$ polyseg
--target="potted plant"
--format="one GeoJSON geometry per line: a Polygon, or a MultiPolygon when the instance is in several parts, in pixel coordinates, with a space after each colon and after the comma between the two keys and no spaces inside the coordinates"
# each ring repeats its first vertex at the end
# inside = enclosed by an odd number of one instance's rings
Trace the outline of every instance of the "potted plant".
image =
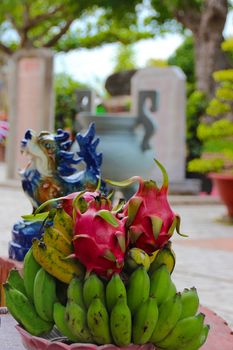
{"type": "MultiPolygon", "coordinates": [[[[223,202],[227,207],[229,219],[233,222],[233,69],[227,69],[215,72],[213,76],[218,85],[216,89],[215,96],[210,102],[206,110],[207,114],[198,128],[198,136],[203,143],[202,156],[198,159],[194,159],[189,162],[188,167],[188,171],[197,171],[203,173],[208,173],[209,176],[213,181],[223,202]]],[[[222,46],[223,50],[233,53],[233,40],[232,38],[225,41],[222,46]]]]}

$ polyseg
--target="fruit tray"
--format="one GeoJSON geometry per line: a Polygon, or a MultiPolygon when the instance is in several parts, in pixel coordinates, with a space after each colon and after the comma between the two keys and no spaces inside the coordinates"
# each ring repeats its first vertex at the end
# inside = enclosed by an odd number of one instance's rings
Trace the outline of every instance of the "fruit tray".
{"type": "MultiPolygon", "coordinates": [[[[98,346],[93,344],[66,344],[61,341],[64,341],[64,337],[60,337],[59,331],[52,331],[47,339],[30,335],[30,334],[18,325],[15,326],[19,333],[21,337],[24,347],[28,350],[119,350],[121,348],[111,344],[107,345],[98,346]]],[[[228,350],[232,350],[233,332],[227,324],[225,320],[209,309],[205,307],[201,306],[200,311],[206,313],[206,321],[211,325],[210,333],[207,341],[201,349],[206,350],[217,350],[221,349],[228,350]]],[[[130,344],[129,346],[122,348],[122,349],[127,350],[156,350],[157,348],[151,344],[147,344],[141,345],[130,344]]]]}
{"type": "Polygon", "coordinates": [[[136,176],[121,182],[109,181],[112,186],[125,187],[139,181],[138,190],[128,201],[120,199],[118,204],[99,190],[75,192],[63,197],[53,199],[44,203],[31,215],[23,217],[35,222],[43,217],[44,233],[40,239],[34,238],[31,246],[24,259],[22,276],[17,269],[11,270],[4,286],[7,307],[10,313],[23,328],[18,327],[24,345],[27,350],[66,349],[111,349],[154,350],[158,348],[173,350],[199,349],[206,342],[210,327],[205,321],[205,314],[199,311],[199,297],[195,287],[186,288],[179,293],[171,276],[175,266],[176,257],[172,248],[171,237],[175,231],[182,236],[187,237],[180,232],[180,216],[173,212],[167,200],[168,184],[168,175],[162,164],[155,160],[162,173],[163,181],[159,188],[154,180],[144,180],[136,176]],[[51,210],[43,212],[44,208],[52,204],[51,210]],[[50,335],[47,339],[37,336],[50,335]],[[54,332],[56,328],[60,333],[54,332]]]}
{"type": "Polygon", "coordinates": [[[117,350],[121,349],[128,350],[156,350],[157,348],[153,345],[149,343],[142,345],[131,344],[123,348],[117,346],[112,344],[109,344],[100,346],[93,344],[78,343],[68,344],[66,342],[67,338],[61,337],[59,331],[53,330],[47,338],[37,337],[31,335],[21,327],[18,325],[15,327],[20,334],[24,347],[28,350],[117,350]]]}

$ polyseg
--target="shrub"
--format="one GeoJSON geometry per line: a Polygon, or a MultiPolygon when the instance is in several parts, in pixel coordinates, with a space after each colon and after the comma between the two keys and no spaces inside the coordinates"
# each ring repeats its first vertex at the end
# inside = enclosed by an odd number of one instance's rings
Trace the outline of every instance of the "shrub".
{"type": "MultiPolygon", "coordinates": [[[[218,85],[215,92],[215,97],[210,102],[206,110],[207,115],[197,128],[197,136],[199,140],[203,142],[202,155],[200,159],[197,158],[192,160],[188,163],[188,171],[192,171],[206,173],[213,171],[233,172],[233,68],[214,72],[213,76],[218,85]]],[[[225,50],[229,50],[233,52],[233,39],[229,39],[223,43],[222,48],[225,50]]]]}
{"type": "Polygon", "coordinates": [[[197,128],[200,122],[200,118],[205,111],[207,105],[207,101],[206,97],[204,93],[200,91],[194,91],[189,97],[187,102],[186,111],[186,136],[187,152],[187,156],[189,160],[201,155],[202,144],[201,140],[197,137],[197,128]]]}

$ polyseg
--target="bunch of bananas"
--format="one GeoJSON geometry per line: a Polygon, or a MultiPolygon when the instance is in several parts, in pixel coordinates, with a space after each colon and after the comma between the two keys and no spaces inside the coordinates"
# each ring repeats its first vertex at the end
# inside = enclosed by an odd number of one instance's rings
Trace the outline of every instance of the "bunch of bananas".
{"type": "Polygon", "coordinates": [[[58,208],[53,219],[53,226],[45,226],[44,233],[41,240],[33,239],[32,246],[33,255],[38,264],[46,270],[46,271],[57,279],[68,284],[74,276],[84,276],[84,269],[77,259],[72,259],[73,249],[72,241],[73,237],[73,220],[62,208],[58,208]]]}
{"type": "Polygon", "coordinates": [[[4,286],[7,306],[13,317],[31,334],[39,336],[48,333],[55,327],[72,342],[103,344],[114,344],[118,346],[126,346],[131,343],[138,344],[153,343],[158,349],[179,350],[196,350],[200,348],[207,338],[209,326],[204,324],[204,314],[198,313],[199,301],[196,288],[185,289],[182,293],[178,293],[171,277],[175,264],[175,255],[170,243],[150,255],[138,248],[131,248],[127,253],[125,259],[125,265],[122,273],[113,275],[110,280],[105,280],[92,273],[86,276],[82,265],[72,258],[72,219],[61,209],[57,209],[53,222],[53,226],[47,226],[41,240],[34,240],[31,248],[25,256],[23,268],[23,278],[15,268],[10,272],[7,282],[4,286]]]}
{"type": "Polygon", "coordinates": [[[207,338],[209,326],[204,324],[204,314],[198,313],[199,299],[195,288],[187,289],[178,294],[167,267],[164,263],[149,275],[144,266],[140,266],[131,273],[126,281],[118,274],[114,274],[109,281],[102,280],[95,274],[91,274],[86,278],[73,277],[65,291],[65,297],[62,301],[58,292],[57,285],[61,286],[59,281],[43,269],[35,260],[31,250],[27,255],[24,264],[24,277],[22,278],[17,270],[12,270],[5,285],[6,300],[8,308],[15,319],[30,333],[34,335],[42,335],[49,332],[55,325],[62,335],[67,337],[72,342],[107,344],[113,343],[119,346],[126,346],[131,343],[138,344],[152,343],[160,349],[179,350],[196,350],[200,348],[207,338]]]}
{"type": "Polygon", "coordinates": [[[145,268],[141,266],[134,270],[127,281],[123,281],[119,274],[114,274],[108,282],[101,280],[97,275],[92,274],[85,279],[73,278],[67,289],[67,303],[63,306],[59,301],[54,304],[53,318],[56,326],[61,333],[73,341],[85,343],[107,344],[112,343],[118,346],[126,346],[131,343],[138,344],[152,343],[160,349],[179,350],[196,350],[200,348],[207,338],[209,326],[204,324],[204,314],[198,313],[199,299],[195,288],[186,289],[181,293],[177,293],[176,289],[166,265],[162,265],[149,276],[145,268]]]}
{"type": "Polygon", "coordinates": [[[24,259],[24,276],[22,278],[18,270],[14,269],[10,271],[7,282],[4,286],[5,295],[7,308],[15,319],[32,335],[41,335],[50,331],[51,331],[54,325],[53,316],[53,306],[57,298],[56,293],[56,282],[54,277],[49,274],[38,264],[34,258],[31,250],[29,250],[24,259]]]}
{"type": "MultiPolygon", "coordinates": [[[[27,331],[33,335],[40,335],[44,333],[48,333],[54,326],[53,312],[54,304],[64,289],[59,282],[69,283],[74,276],[84,276],[84,269],[78,261],[69,257],[73,252],[72,244],[73,232],[73,223],[71,218],[63,209],[58,208],[53,219],[53,226],[46,226],[43,236],[41,240],[35,239],[29,251],[25,256],[23,266],[23,278],[17,270],[10,271],[7,282],[4,286],[7,306],[12,315],[27,331]]],[[[65,295],[62,300],[67,300],[65,295]]]]}

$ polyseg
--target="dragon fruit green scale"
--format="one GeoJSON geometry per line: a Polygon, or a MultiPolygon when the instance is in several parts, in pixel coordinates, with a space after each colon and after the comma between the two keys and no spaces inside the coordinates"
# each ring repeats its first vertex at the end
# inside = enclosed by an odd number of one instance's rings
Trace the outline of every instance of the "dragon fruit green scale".
{"type": "Polygon", "coordinates": [[[128,229],[130,241],[133,245],[144,250],[148,253],[150,253],[164,246],[173,234],[175,229],[180,234],[179,230],[180,220],[179,216],[173,212],[167,200],[168,188],[168,176],[164,167],[155,159],[156,163],[162,171],[163,177],[163,183],[160,189],[154,180],[144,181],[141,177],[137,176],[131,178],[120,183],[119,182],[109,181],[112,185],[122,186],[127,186],[137,181],[139,182],[139,187],[137,191],[129,200],[125,205],[123,211],[123,215],[128,217],[126,225],[128,229]]]}

